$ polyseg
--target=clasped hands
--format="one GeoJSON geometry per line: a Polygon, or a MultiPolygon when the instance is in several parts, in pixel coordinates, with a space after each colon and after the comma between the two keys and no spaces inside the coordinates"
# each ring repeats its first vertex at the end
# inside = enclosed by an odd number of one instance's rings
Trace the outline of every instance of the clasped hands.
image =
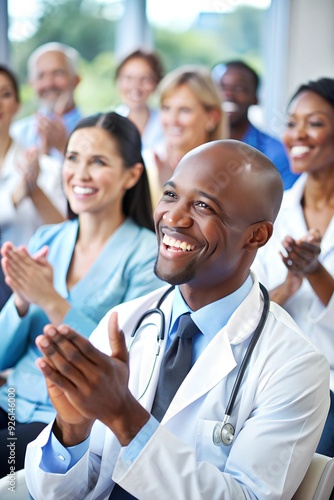
{"type": "Polygon", "coordinates": [[[21,174],[21,178],[12,194],[12,199],[15,207],[17,208],[24,198],[31,196],[31,194],[37,186],[37,182],[40,172],[39,158],[39,154],[37,148],[31,147],[22,153],[22,155],[16,166],[18,170],[21,174]]]}
{"type": "Polygon", "coordinates": [[[286,237],[282,243],[286,253],[285,257],[281,252],[282,260],[290,272],[303,277],[314,272],[318,269],[319,263],[318,257],[321,251],[320,245],[321,243],[321,236],[318,230],[312,229],[303,238],[296,240],[289,236],[286,237]]]}
{"type": "Polygon", "coordinates": [[[40,114],[37,115],[37,124],[38,132],[40,136],[41,140],[40,148],[40,152],[45,154],[49,154],[51,149],[53,148],[57,149],[63,156],[65,150],[68,137],[68,134],[64,125],[61,118],[61,115],[54,113],[51,118],[47,116],[40,114]]]}
{"type": "Polygon", "coordinates": [[[282,305],[291,297],[294,295],[301,286],[304,278],[307,278],[317,271],[320,265],[318,258],[321,251],[320,245],[321,241],[321,236],[318,230],[312,229],[302,238],[297,241],[290,236],[286,236],[282,243],[286,254],[280,253],[283,262],[287,268],[288,272],[284,282],[269,293],[272,300],[282,305]]]}
{"type": "Polygon", "coordinates": [[[31,303],[35,303],[42,308],[49,299],[50,294],[54,293],[53,282],[53,268],[47,260],[48,248],[47,246],[42,247],[37,253],[31,256],[25,246],[16,247],[10,242],[6,242],[2,245],[1,252],[2,257],[1,262],[6,284],[11,288],[14,293],[14,300],[20,316],[25,315],[31,303]]]}
{"type": "Polygon", "coordinates": [[[35,362],[45,377],[50,398],[58,413],[54,428],[55,435],[66,446],[72,446],[81,442],[88,436],[94,421],[98,419],[111,429],[119,440],[122,446],[126,446],[149,419],[149,414],[134,398],[128,388],[129,370],[128,353],[123,333],[119,330],[117,313],[111,313],[108,325],[109,342],[112,353],[110,357],[94,347],[88,340],[81,336],[68,326],[62,325],[57,328],[48,324],[44,329],[44,334],[37,337],[36,344],[44,356],[35,362]]]}

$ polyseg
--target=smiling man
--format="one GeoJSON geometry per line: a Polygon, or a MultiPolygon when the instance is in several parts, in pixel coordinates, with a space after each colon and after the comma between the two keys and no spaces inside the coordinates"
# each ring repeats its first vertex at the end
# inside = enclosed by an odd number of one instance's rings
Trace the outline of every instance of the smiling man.
{"type": "Polygon", "coordinates": [[[51,399],[58,412],[57,417],[28,448],[26,460],[27,483],[33,498],[118,499],[122,498],[161,499],[255,498],[272,500],[292,497],[307,469],[320,437],[328,409],[329,367],[324,357],[308,342],[287,313],[276,304],[268,302],[266,292],[249,269],[258,250],[269,240],[282,198],[283,188],[281,177],[272,163],[254,148],[236,141],[213,141],[195,149],[183,157],[170,180],[166,183],[162,198],[155,212],[155,222],[159,248],[155,271],[158,277],[176,286],[119,306],[106,315],[91,337],[91,343],[65,325],[56,328],[50,325],[36,341],[44,356],[37,362],[46,379],[51,399]],[[226,426],[221,425],[237,374],[248,347],[258,337],[257,342],[251,355],[226,426]],[[156,311],[157,303],[164,318],[156,311]],[[175,376],[182,372],[183,381],[175,376]]]}
{"type": "Polygon", "coordinates": [[[21,119],[14,123],[11,131],[14,138],[25,148],[37,147],[41,152],[55,156],[63,155],[68,136],[82,116],[75,105],[74,92],[80,80],[78,73],[79,53],[73,48],[57,42],[51,42],[38,47],[31,55],[28,62],[29,81],[35,93],[38,105],[37,113],[21,119]]]}
{"type": "Polygon", "coordinates": [[[258,74],[248,65],[244,61],[235,60],[225,63],[219,63],[214,66],[212,70],[212,75],[221,91],[223,99],[223,109],[227,113],[231,138],[242,141],[256,148],[270,158],[279,171],[282,177],[285,189],[290,188],[299,176],[290,171],[290,169],[288,157],[283,145],[278,139],[259,129],[254,126],[249,119],[249,110],[251,106],[258,104],[258,89],[260,82],[258,74]]]}

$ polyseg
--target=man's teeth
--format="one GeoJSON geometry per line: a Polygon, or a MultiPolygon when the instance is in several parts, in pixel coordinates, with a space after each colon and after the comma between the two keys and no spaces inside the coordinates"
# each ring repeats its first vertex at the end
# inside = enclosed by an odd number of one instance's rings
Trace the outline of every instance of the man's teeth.
{"type": "Polygon", "coordinates": [[[310,148],[306,146],[293,146],[290,151],[290,155],[293,157],[299,156],[303,154],[308,153],[310,150],[310,148]]]}
{"type": "Polygon", "coordinates": [[[192,245],[183,241],[172,238],[166,235],[164,235],[163,239],[163,243],[167,246],[177,248],[183,251],[191,251],[195,249],[195,245],[192,245]]]}
{"type": "Polygon", "coordinates": [[[96,191],[93,188],[77,186],[74,186],[73,188],[73,192],[76,194],[83,195],[87,195],[92,194],[96,191]]]}

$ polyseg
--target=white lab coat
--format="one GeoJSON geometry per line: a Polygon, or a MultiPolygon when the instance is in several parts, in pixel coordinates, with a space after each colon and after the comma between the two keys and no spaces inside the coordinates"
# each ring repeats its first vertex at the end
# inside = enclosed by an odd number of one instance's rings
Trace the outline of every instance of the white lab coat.
{"type": "MultiPolygon", "coordinates": [[[[265,246],[260,249],[252,267],[261,281],[270,291],[285,281],[287,270],[278,251],[283,251],[282,242],[285,237],[289,235],[296,239],[304,237],[308,231],[301,203],[304,191],[307,174],[303,174],[296,182],[291,189],[285,192],[280,213],[275,223],[273,236],[265,246]]],[[[334,313],[334,294],[326,307],[319,299],[306,279],[304,279],[301,287],[283,306],[293,318],[301,329],[326,356],[331,368],[330,379],[330,387],[334,392],[334,346],[333,335],[334,313]]],[[[330,274],[334,277],[334,216],[322,238],[319,260],[330,274]]]]}
{"type": "MultiPolygon", "coordinates": [[[[48,440],[51,425],[28,447],[26,466],[27,483],[35,500],[101,499],[108,498],[113,485],[111,477],[138,498],[154,500],[210,500],[255,498],[272,500],[279,499],[290,499],[304,476],[319,440],[328,410],[329,390],[329,368],[324,356],[305,338],[285,311],[275,304],[271,305],[265,328],[254,351],[231,417],[236,430],[234,442],[231,447],[215,446],[212,440],[214,425],[223,418],[237,370],[262,311],[263,303],[256,279],[251,291],[222,330],[217,333],[188,374],[171,404],[159,428],[132,464],[124,463],[119,445],[111,432],[99,421],[93,427],[89,450],[73,468],[63,475],[47,473],[40,469],[41,448],[48,440]]],[[[141,403],[150,410],[155,393],[159,369],[164,349],[164,341],[151,382],[145,393],[156,351],[156,324],[158,315],[147,319],[130,351],[130,389],[137,397],[144,392],[141,403]]],[[[127,333],[131,331],[139,316],[155,305],[165,288],[129,303],[118,306],[120,327],[127,333]]],[[[92,341],[105,352],[109,352],[107,328],[108,313],[92,335],[92,341]]],[[[172,292],[162,305],[168,329],[173,297],[172,292]]]]}

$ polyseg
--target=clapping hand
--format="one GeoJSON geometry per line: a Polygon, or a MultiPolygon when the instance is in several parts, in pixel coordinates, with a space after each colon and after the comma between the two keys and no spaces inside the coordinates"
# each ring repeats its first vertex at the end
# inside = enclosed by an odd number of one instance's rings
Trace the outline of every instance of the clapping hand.
{"type": "Polygon", "coordinates": [[[122,445],[127,445],[149,418],[149,414],[144,409],[134,398],[128,388],[129,371],[128,354],[123,333],[118,328],[117,312],[110,315],[108,327],[109,341],[112,352],[110,357],[97,349],[86,339],[64,324],[56,328],[48,324],[44,329],[44,334],[36,338],[36,345],[41,351],[44,357],[37,360],[37,364],[46,379],[50,398],[58,413],[56,434],[67,447],[82,441],[87,437],[94,421],[98,419],[110,427],[119,439],[122,445]]]}
{"type": "Polygon", "coordinates": [[[17,208],[20,204],[24,198],[28,197],[37,185],[37,181],[40,171],[39,161],[38,156],[38,152],[36,148],[32,147],[24,152],[21,157],[16,166],[21,174],[21,178],[19,182],[15,188],[12,194],[12,199],[15,207],[17,208]]]}
{"type": "Polygon", "coordinates": [[[318,230],[312,229],[302,238],[298,240],[294,240],[291,236],[287,236],[282,243],[287,255],[280,254],[285,265],[291,273],[298,275],[303,277],[314,272],[318,269],[319,263],[318,257],[321,251],[320,245],[321,243],[321,236],[318,230]]]}
{"type": "Polygon", "coordinates": [[[289,236],[284,239],[282,243],[286,253],[284,256],[280,251],[281,258],[288,270],[286,277],[283,283],[271,291],[270,296],[272,300],[282,305],[294,295],[301,286],[304,278],[309,276],[317,270],[319,265],[318,257],[320,253],[320,249],[321,237],[319,231],[315,230],[310,230],[303,238],[296,240],[289,236]]]}
{"type": "Polygon", "coordinates": [[[157,167],[160,186],[163,187],[166,182],[172,177],[175,169],[179,160],[180,159],[173,161],[175,162],[170,162],[168,159],[164,159],[155,152],[154,153],[154,159],[157,167]]]}
{"type": "Polygon", "coordinates": [[[40,305],[47,299],[49,290],[53,290],[53,267],[47,262],[48,247],[43,247],[35,254],[32,257],[24,246],[16,247],[10,242],[5,242],[1,249],[2,258],[1,263],[7,285],[14,291],[14,301],[20,315],[22,316],[26,313],[30,303],[34,303],[40,305]]]}

